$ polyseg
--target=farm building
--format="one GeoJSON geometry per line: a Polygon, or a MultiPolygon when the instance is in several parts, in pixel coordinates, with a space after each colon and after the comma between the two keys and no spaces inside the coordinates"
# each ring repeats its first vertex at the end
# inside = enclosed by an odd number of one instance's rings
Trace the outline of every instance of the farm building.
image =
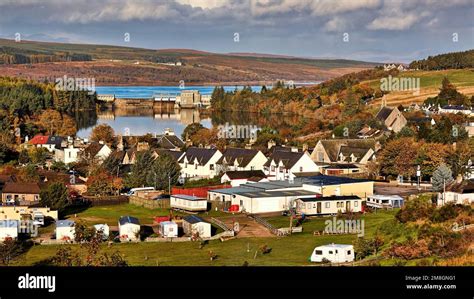
{"type": "Polygon", "coordinates": [[[75,237],[75,224],[73,221],[67,220],[61,220],[56,223],[56,240],[72,241],[75,237]]]}
{"type": "Polygon", "coordinates": [[[404,200],[401,196],[397,195],[372,195],[367,198],[366,205],[370,207],[377,208],[400,208],[403,206],[404,200]]]}
{"type": "Polygon", "coordinates": [[[310,258],[310,262],[323,262],[325,259],[332,263],[339,263],[350,262],[354,261],[355,253],[354,255],[354,250],[352,245],[340,244],[330,244],[316,247],[313,252],[310,258]]]}
{"type": "Polygon", "coordinates": [[[206,211],[207,209],[207,199],[205,198],[198,197],[189,195],[179,194],[175,194],[170,196],[170,204],[171,208],[173,208],[191,212],[206,211]]]}
{"type": "Polygon", "coordinates": [[[189,215],[191,216],[184,217],[183,220],[183,228],[185,235],[191,236],[193,235],[197,235],[202,238],[207,238],[211,237],[211,224],[205,221],[199,217],[194,215],[189,215]]]}
{"type": "Polygon", "coordinates": [[[121,239],[125,239],[129,241],[135,241],[139,240],[140,226],[139,220],[137,218],[130,216],[122,216],[119,220],[118,224],[119,228],[119,235],[121,239]]]}
{"type": "Polygon", "coordinates": [[[96,232],[101,232],[104,240],[107,240],[109,238],[110,230],[109,226],[106,224],[95,224],[94,227],[96,232]]]}
{"type": "Polygon", "coordinates": [[[296,201],[296,211],[298,214],[313,215],[338,214],[336,213],[340,212],[363,212],[362,204],[363,200],[357,196],[333,196],[335,195],[323,197],[321,196],[314,197],[298,198],[296,201]]]}
{"type": "Polygon", "coordinates": [[[15,220],[1,220],[0,223],[0,241],[4,241],[6,238],[10,238],[15,239],[18,237],[19,227],[19,221],[15,220]]]}
{"type": "Polygon", "coordinates": [[[178,226],[175,222],[171,221],[165,221],[160,223],[159,230],[161,236],[169,238],[178,237],[178,226]]]}

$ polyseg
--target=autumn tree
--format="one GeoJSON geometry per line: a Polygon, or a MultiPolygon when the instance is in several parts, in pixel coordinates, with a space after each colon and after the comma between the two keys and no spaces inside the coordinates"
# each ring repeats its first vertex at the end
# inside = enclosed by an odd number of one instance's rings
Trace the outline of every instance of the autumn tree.
{"type": "Polygon", "coordinates": [[[147,185],[147,178],[149,177],[155,159],[151,151],[141,152],[137,153],[137,157],[135,162],[131,168],[131,172],[125,179],[125,185],[131,188],[138,187],[142,187],[147,185]]]}
{"type": "Polygon", "coordinates": [[[123,187],[123,183],[121,178],[115,177],[106,172],[100,169],[96,174],[91,175],[88,179],[86,184],[88,188],[88,193],[95,196],[118,195],[120,191],[123,187]]]}
{"type": "Polygon", "coordinates": [[[109,145],[113,144],[114,140],[114,137],[115,133],[112,127],[111,127],[107,124],[101,124],[93,128],[90,138],[93,141],[98,142],[102,141],[108,144],[109,145]]]}
{"type": "Polygon", "coordinates": [[[41,127],[45,129],[49,135],[71,136],[76,134],[77,130],[75,122],[71,117],[66,114],[62,114],[58,111],[51,109],[47,109],[39,115],[37,124],[41,127]]]}

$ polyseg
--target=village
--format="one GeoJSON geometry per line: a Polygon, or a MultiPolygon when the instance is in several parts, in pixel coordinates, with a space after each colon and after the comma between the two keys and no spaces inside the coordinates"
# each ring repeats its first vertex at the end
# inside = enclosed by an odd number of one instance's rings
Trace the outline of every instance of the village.
{"type": "MultiPolygon", "coordinates": [[[[271,139],[265,148],[252,148],[252,140],[243,148],[194,145],[190,139],[184,141],[169,128],[161,135],[133,136],[111,135],[112,130],[105,125],[100,125],[94,129],[90,139],[67,136],[38,135],[25,139],[21,147],[31,156],[41,156],[34,169],[28,168],[25,172],[32,177],[27,182],[16,177],[26,175],[15,171],[0,175],[1,201],[0,240],[31,239],[36,247],[52,247],[85,242],[86,234],[99,234],[103,243],[168,243],[199,242],[204,245],[211,241],[226,244],[247,240],[258,240],[266,244],[269,237],[278,240],[302,235],[306,242],[317,244],[299,260],[322,263],[353,263],[358,253],[352,240],[365,234],[363,221],[373,235],[372,217],[384,216],[385,220],[394,219],[394,214],[402,208],[407,200],[430,194],[433,205],[439,208],[448,205],[471,205],[474,201],[474,168],[470,161],[467,166],[468,171],[444,184],[441,191],[433,190],[432,181],[423,180],[418,172],[417,179],[404,181],[403,176],[392,180],[370,176],[369,169],[381,150],[380,137],[399,133],[409,122],[397,108],[382,106],[375,118],[383,124],[383,129],[373,129],[368,126],[357,132],[357,138],[334,138],[319,140],[313,148],[278,144],[271,139]],[[146,175],[138,187],[126,188],[123,180],[126,175],[129,181],[140,175],[146,175]],[[343,221],[338,229],[327,227],[327,221],[343,221]],[[156,165],[148,176],[145,164],[156,165]],[[101,167],[109,170],[108,175],[100,171],[101,167]],[[338,244],[343,239],[346,243],[338,244]]],[[[459,112],[457,107],[448,106],[434,112],[440,114],[459,112]]],[[[432,111],[432,107],[413,106],[409,109],[432,111]]],[[[474,126],[470,123],[465,128],[472,139],[474,126]]],[[[272,250],[263,245],[259,250],[264,255],[272,250]]],[[[210,260],[216,259],[215,253],[209,251],[210,260]]],[[[427,122],[434,125],[434,119],[427,117],[427,122]]]]}

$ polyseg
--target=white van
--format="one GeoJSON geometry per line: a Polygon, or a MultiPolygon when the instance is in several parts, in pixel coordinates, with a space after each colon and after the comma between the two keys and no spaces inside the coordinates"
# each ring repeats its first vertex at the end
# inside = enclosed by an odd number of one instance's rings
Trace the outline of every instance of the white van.
{"type": "Polygon", "coordinates": [[[137,192],[142,191],[155,191],[155,188],[153,187],[143,187],[141,188],[134,188],[130,189],[130,191],[126,194],[129,196],[137,195],[136,194],[137,192]]]}

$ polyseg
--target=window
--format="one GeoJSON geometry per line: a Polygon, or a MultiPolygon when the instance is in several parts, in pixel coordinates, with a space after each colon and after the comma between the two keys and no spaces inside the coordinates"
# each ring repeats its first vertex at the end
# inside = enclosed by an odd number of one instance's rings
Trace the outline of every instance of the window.
{"type": "Polygon", "coordinates": [[[303,172],[303,167],[298,168],[300,169],[300,172],[303,172]]]}
{"type": "Polygon", "coordinates": [[[325,204],[325,208],[330,208],[330,202],[326,202],[325,204]]]}
{"type": "Polygon", "coordinates": [[[358,207],[358,201],[354,201],[354,207],[358,207]]]}
{"type": "Polygon", "coordinates": [[[184,163],[184,168],[187,168],[188,164],[186,163],[184,163]]]}
{"type": "Polygon", "coordinates": [[[198,164],[196,162],[195,166],[195,170],[199,169],[198,168],[198,164]]]}
{"type": "Polygon", "coordinates": [[[255,166],[251,166],[251,169],[252,171],[255,170],[255,166]]]}
{"type": "Polygon", "coordinates": [[[324,154],[323,152],[319,152],[317,153],[318,159],[319,162],[323,162],[324,160],[324,154]]]}
{"type": "Polygon", "coordinates": [[[214,164],[210,164],[210,170],[214,170],[214,164]]]}
{"type": "Polygon", "coordinates": [[[333,254],[333,251],[330,251],[327,253],[332,254],[333,254]]]}
{"type": "Polygon", "coordinates": [[[351,255],[351,250],[348,250],[347,253],[349,255],[351,255]]]}
{"type": "Polygon", "coordinates": [[[324,253],[320,250],[316,250],[315,253],[317,255],[321,255],[324,253]]]}

